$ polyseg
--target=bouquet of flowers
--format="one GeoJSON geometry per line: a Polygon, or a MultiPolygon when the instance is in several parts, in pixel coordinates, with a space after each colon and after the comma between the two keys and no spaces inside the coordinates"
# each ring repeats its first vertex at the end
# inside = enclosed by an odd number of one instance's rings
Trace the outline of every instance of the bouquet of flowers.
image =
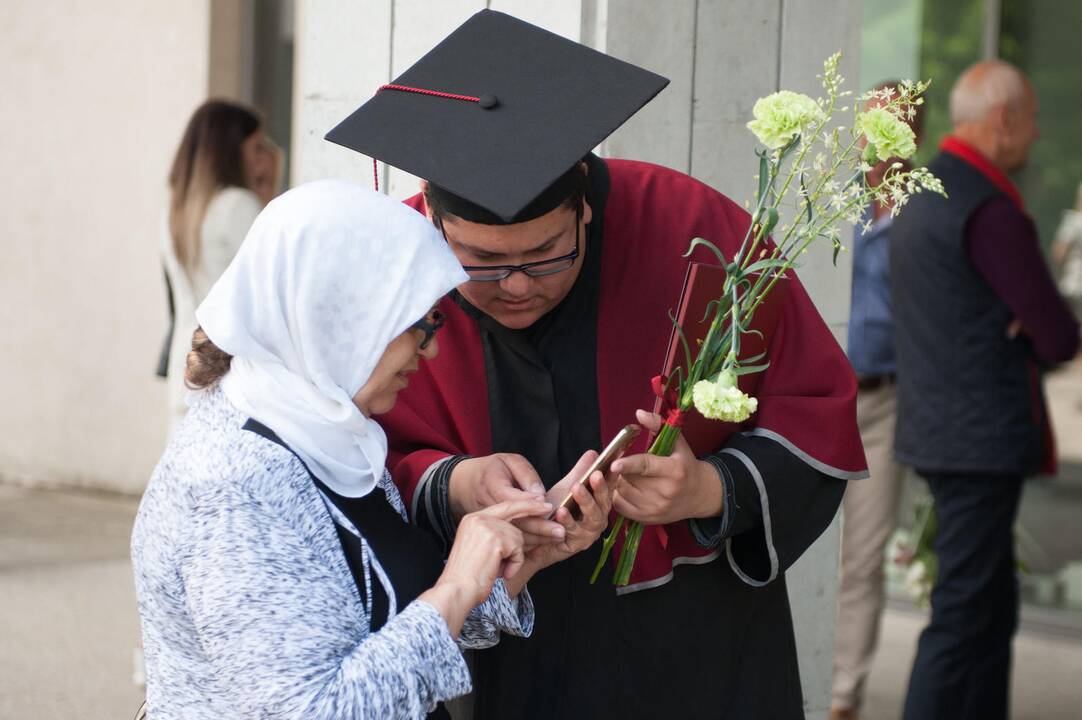
{"type": "MultiPolygon", "coordinates": [[[[824,95],[817,99],[785,89],[756,101],[748,127],[763,146],[755,151],[760,162],[754,203],[748,203],[752,220],[737,253],[730,259],[706,239],[692,238],[686,257],[699,246],[709,248],[726,272],[721,294],[708,305],[713,318],[703,342],[692,349],[677,323],[688,371],[675,373],[659,391],[675,396],[674,406],[648,452],[660,456],[671,455],[680,432],[680,414],[696,410],[706,418],[741,423],[757,410],[757,401],[736,387],[739,375],[761,372],[770,365],[765,353],[739,359],[741,338],[751,332],[751,321],[762,302],[814,243],[830,244],[835,262],[842,248],[840,223],[859,223],[868,204],[876,200],[891,205],[891,214],[897,214],[912,194],[928,190],[943,194],[942,184],[925,168],[906,170],[901,161],[916,152],[914,134],[905,120],[914,114],[928,83],[906,81],[893,88],[873,91],[849,102],[838,69],[840,53],[827,58],[821,78],[824,95]],[[868,187],[864,177],[875,162],[894,161],[878,186],[868,187]],[[834,115],[849,110],[854,118],[851,127],[836,124],[834,115]],[[863,109],[870,100],[877,106],[863,109]]],[[[618,516],[606,540],[591,581],[595,581],[622,532],[623,542],[614,577],[615,586],[628,584],[644,525],[618,516]]]]}

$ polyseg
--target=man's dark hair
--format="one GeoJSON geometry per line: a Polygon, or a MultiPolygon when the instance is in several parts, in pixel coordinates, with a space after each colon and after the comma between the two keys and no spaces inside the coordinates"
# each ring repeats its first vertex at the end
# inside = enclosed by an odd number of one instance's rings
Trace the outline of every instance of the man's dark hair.
{"type": "Polygon", "coordinates": [[[586,190],[587,177],[584,163],[577,162],[508,222],[492,212],[441,187],[429,180],[425,201],[434,221],[439,225],[445,217],[457,217],[470,222],[494,225],[512,224],[529,221],[560,207],[575,209],[581,212],[586,190]]]}

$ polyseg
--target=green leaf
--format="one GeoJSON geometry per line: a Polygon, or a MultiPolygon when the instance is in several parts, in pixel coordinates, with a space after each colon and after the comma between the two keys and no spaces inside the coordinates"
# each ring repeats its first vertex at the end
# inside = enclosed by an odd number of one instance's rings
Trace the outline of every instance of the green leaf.
{"type": "Polygon", "coordinates": [[[670,319],[674,326],[681,344],[685,357],[686,364],[685,366],[690,369],[692,365],[692,361],[690,349],[686,336],[673,311],[669,310],[668,314],[670,319]]]}
{"type": "Polygon", "coordinates": [[[711,310],[713,309],[720,313],[725,311],[721,309],[722,305],[722,298],[711,300],[708,304],[704,313],[703,317],[700,322],[705,323],[707,318],[711,316],[711,310]]]}
{"type": "Polygon", "coordinates": [[[781,148],[778,154],[779,161],[785,157],[799,142],[801,138],[801,134],[797,134],[791,139],[789,143],[781,148]]]}
{"type": "Polygon", "coordinates": [[[744,272],[749,274],[756,273],[769,268],[776,267],[784,267],[789,262],[784,258],[778,257],[776,258],[769,258],[755,262],[744,269],[744,272]]]}
{"type": "Polygon", "coordinates": [[[807,218],[806,222],[810,224],[813,218],[812,204],[808,196],[805,181],[805,175],[801,172],[800,180],[800,184],[802,195],[805,199],[806,203],[806,212],[807,218]]]}
{"type": "Polygon", "coordinates": [[[728,264],[727,260],[720,250],[711,242],[703,238],[694,238],[691,243],[687,251],[682,257],[690,257],[697,246],[703,246],[710,250],[718,259],[720,264],[724,266],[728,264]]]}
{"type": "Polygon", "coordinates": [[[724,332],[715,335],[710,347],[703,347],[698,357],[704,361],[706,369],[709,370],[719,362],[719,358],[723,358],[726,353],[719,352],[723,348],[730,347],[731,343],[732,327],[727,327],[724,332]]]}
{"type": "Polygon", "coordinates": [[[770,363],[768,361],[763,363],[754,365],[741,365],[733,371],[739,376],[761,372],[769,367],[770,363]]]}
{"type": "Polygon", "coordinates": [[[763,223],[763,236],[769,236],[779,221],[779,213],[776,207],[772,206],[766,209],[766,217],[763,223]]]}
{"type": "Polygon", "coordinates": [[[765,152],[755,151],[759,158],[759,183],[758,192],[756,197],[758,202],[762,204],[767,190],[770,177],[769,161],[765,152]]]}
{"type": "Polygon", "coordinates": [[[676,386],[678,395],[682,395],[684,393],[686,381],[686,376],[683,367],[677,367],[674,373],[670,377],[670,381],[672,377],[678,377],[676,386]]]}

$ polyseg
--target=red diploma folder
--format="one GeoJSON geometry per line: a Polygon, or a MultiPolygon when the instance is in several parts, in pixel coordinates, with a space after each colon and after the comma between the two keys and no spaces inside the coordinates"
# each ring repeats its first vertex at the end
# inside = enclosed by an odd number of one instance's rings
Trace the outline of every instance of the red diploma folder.
{"type": "MultiPolygon", "coordinates": [[[[721,266],[692,262],[688,268],[676,313],[677,320],[684,333],[694,359],[708,331],[712,316],[705,317],[709,303],[722,295],[726,274],[721,266]]],[[[779,321],[785,297],[788,291],[788,283],[783,279],[778,281],[756,310],[749,328],[760,333],[746,332],[740,338],[739,359],[745,359],[767,351],[779,321]]],[[[755,425],[755,413],[742,425],[703,418],[693,407],[684,417],[682,433],[697,456],[715,452],[721,448],[731,434],[745,425],[751,427],[755,425]]],[[[675,326],[669,342],[662,374],[668,378],[679,368],[683,368],[683,377],[687,377],[686,360],[675,326]]],[[[754,397],[761,373],[740,376],[738,384],[742,391],[754,397]]],[[[661,412],[663,401],[659,398],[655,404],[655,412],[661,412]]],[[[763,359],[755,364],[771,360],[769,354],[763,359]]]]}

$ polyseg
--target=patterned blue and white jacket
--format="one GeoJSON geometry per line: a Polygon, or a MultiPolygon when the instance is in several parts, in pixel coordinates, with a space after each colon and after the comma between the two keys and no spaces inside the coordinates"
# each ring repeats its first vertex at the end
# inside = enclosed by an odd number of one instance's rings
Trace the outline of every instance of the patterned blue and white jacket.
{"type": "MultiPolygon", "coordinates": [[[[147,669],[147,701],[149,718],[422,718],[436,703],[470,691],[470,675],[459,648],[483,648],[497,643],[500,630],[525,637],[533,630],[533,606],[526,592],[511,600],[501,579],[489,599],[470,614],[456,645],[443,618],[431,605],[416,599],[390,618],[378,632],[371,632],[365,607],[346,562],[330,511],[301,463],[287,450],[241,427],[247,420],[217,388],[200,393],[156,469],[142,501],[133,531],[132,554],[147,669]]],[[[405,516],[401,498],[386,472],[381,484],[390,502],[405,516]]],[[[377,559],[365,545],[374,575],[382,575],[377,559]]]]}

